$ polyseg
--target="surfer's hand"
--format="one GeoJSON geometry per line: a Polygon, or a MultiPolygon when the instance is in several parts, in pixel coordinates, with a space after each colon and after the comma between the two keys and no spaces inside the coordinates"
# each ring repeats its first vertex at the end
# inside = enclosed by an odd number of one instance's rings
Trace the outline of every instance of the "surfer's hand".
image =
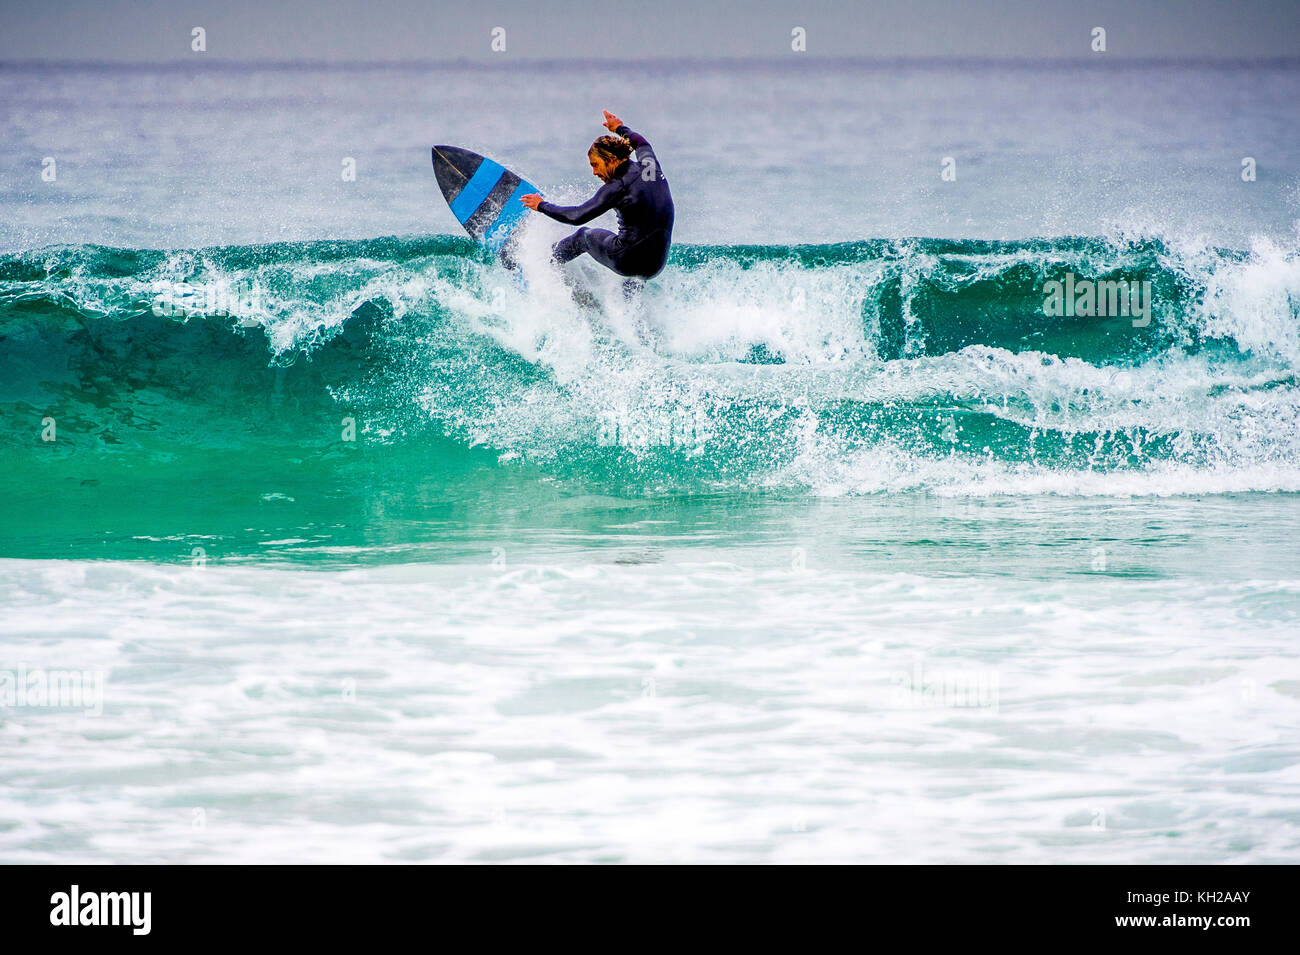
{"type": "Polygon", "coordinates": [[[529,194],[521,197],[520,201],[531,209],[535,211],[543,200],[540,194],[529,194]]]}
{"type": "Polygon", "coordinates": [[[618,117],[607,110],[603,110],[605,120],[603,125],[612,132],[615,132],[619,127],[623,125],[623,121],[618,117]]]}

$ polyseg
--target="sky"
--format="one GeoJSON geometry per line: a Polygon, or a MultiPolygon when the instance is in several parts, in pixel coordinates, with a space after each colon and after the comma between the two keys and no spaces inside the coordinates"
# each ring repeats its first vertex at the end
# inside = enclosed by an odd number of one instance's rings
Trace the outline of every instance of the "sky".
{"type": "Polygon", "coordinates": [[[1106,55],[1127,59],[1244,59],[1300,56],[1300,0],[843,0],[605,0],[469,0],[459,3],[423,0],[0,0],[0,61],[62,61],[151,64],[193,61],[194,57],[235,62],[382,62],[523,59],[755,58],[792,55],[792,29],[805,29],[807,57],[943,57],[1021,59],[1090,58],[1093,27],[1106,29],[1106,55]],[[193,28],[205,30],[206,52],[191,50],[193,28]]]}

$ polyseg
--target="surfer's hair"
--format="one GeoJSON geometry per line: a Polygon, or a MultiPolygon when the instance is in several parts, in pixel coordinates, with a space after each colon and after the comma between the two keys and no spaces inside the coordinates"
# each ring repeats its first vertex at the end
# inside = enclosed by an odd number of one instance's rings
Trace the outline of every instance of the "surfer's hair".
{"type": "Polygon", "coordinates": [[[630,157],[632,150],[631,143],[625,138],[615,135],[603,135],[594,141],[588,151],[589,155],[596,154],[608,161],[622,162],[630,157]]]}

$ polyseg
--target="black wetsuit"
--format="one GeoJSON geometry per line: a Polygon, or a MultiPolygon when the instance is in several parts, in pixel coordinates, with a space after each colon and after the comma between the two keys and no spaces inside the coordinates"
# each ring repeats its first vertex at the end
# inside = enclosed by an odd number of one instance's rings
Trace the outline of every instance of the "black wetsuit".
{"type": "Polygon", "coordinates": [[[672,197],[652,148],[645,138],[623,125],[615,131],[630,141],[636,154],[636,161],[626,160],[617,168],[614,178],[601,187],[591,199],[579,206],[563,207],[542,201],[536,210],[558,221],[580,226],[613,208],[619,221],[618,235],[604,229],[583,228],[555,245],[554,256],[558,262],[566,262],[585,253],[622,276],[651,278],[663,268],[671,241],[674,212],[672,197]]]}

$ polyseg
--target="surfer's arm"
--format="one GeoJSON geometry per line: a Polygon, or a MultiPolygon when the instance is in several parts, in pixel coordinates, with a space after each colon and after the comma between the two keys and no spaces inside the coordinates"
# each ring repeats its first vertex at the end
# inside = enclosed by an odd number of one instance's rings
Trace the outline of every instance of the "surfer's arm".
{"type": "Polygon", "coordinates": [[[583,225],[614,207],[616,201],[623,187],[621,181],[616,181],[605,184],[589,201],[577,206],[559,206],[543,201],[536,206],[536,211],[560,222],[572,225],[583,225]]]}
{"type": "Polygon", "coordinates": [[[630,142],[636,154],[636,162],[645,170],[648,161],[656,170],[658,167],[657,158],[650,143],[640,134],[632,130],[625,125],[619,125],[615,132],[630,142]]]}
{"type": "Polygon", "coordinates": [[[621,125],[614,131],[619,135],[628,140],[631,144],[634,150],[639,152],[643,150],[649,151],[653,155],[653,150],[648,141],[640,134],[632,130],[625,125],[621,125]]]}

